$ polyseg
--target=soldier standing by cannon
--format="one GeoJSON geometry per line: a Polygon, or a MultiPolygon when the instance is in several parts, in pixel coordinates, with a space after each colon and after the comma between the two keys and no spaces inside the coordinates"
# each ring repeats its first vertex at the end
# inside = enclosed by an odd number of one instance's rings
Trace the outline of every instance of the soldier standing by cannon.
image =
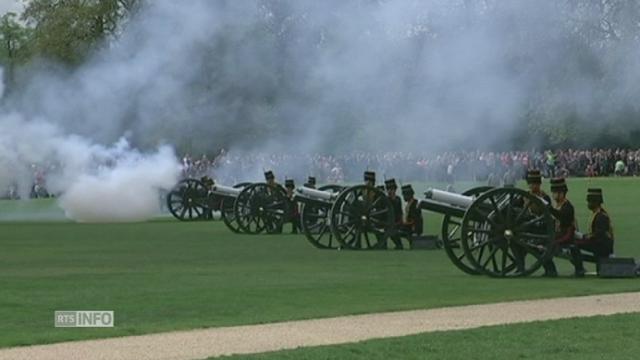
{"type": "MultiPolygon", "coordinates": [[[[268,191],[268,195],[273,194],[277,192],[281,189],[280,185],[276,182],[274,172],[270,170],[264,173],[265,178],[268,191]]],[[[267,233],[274,234],[278,234],[282,233],[282,222],[267,218],[265,221],[265,226],[267,233]]]]}
{"type": "Polygon", "coordinates": [[[311,189],[315,189],[316,187],[316,178],[312,176],[309,176],[307,181],[303,186],[311,189]]]}
{"type": "Polygon", "coordinates": [[[402,224],[403,217],[402,202],[400,198],[396,195],[397,189],[397,185],[395,179],[389,179],[385,181],[385,185],[387,196],[391,202],[394,214],[394,222],[397,229],[392,233],[390,237],[394,244],[396,250],[402,250],[403,246],[401,240],[399,229],[401,228],[402,224]]]}
{"type": "MultiPolygon", "coordinates": [[[[579,249],[588,251],[592,253],[598,261],[603,258],[608,258],[613,252],[613,246],[614,240],[613,229],[609,215],[606,210],[602,207],[603,201],[602,189],[596,188],[589,188],[587,195],[587,201],[588,207],[593,213],[590,224],[590,234],[581,236],[576,240],[576,244],[579,249]]],[[[582,269],[582,258],[578,257],[578,267],[582,269]]]]}
{"type": "MultiPolygon", "coordinates": [[[[556,236],[553,246],[555,247],[554,252],[564,248],[569,249],[571,256],[571,261],[575,268],[575,276],[579,277],[583,277],[585,272],[580,259],[579,249],[575,246],[574,239],[576,229],[575,210],[572,204],[567,197],[568,188],[564,178],[555,178],[551,180],[551,191],[555,204],[551,210],[552,213],[556,219],[556,236]]],[[[552,258],[544,262],[545,276],[552,277],[557,277],[557,270],[552,258]]]]}
{"type": "Polygon", "coordinates": [[[402,232],[409,238],[414,235],[421,235],[423,231],[423,222],[422,213],[418,205],[418,201],[414,198],[415,192],[410,184],[402,185],[402,195],[406,205],[405,204],[404,220],[401,227],[402,232]]]}
{"type": "MultiPolygon", "coordinates": [[[[527,171],[526,181],[529,188],[529,193],[543,200],[546,204],[551,205],[552,203],[551,198],[541,189],[542,177],[540,170],[535,169],[531,169],[527,171]]],[[[540,208],[534,204],[532,204],[528,198],[519,198],[515,205],[521,208],[526,208],[532,214],[538,216],[545,210],[540,208]]],[[[520,271],[522,271],[524,267],[524,258],[526,255],[526,249],[516,244],[511,245],[516,261],[517,265],[520,271]]],[[[528,229],[533,233],[540,234],[544,234],[545,228],[540,224],[532,224],[528,229]]],[[[545,267],[545,276],[557,276],[549,264],[549,268],[545,267]]]]}
{"type": "Polygon", "coordinates": [[[291,212],[288,220],[292,223],[292,234],[297,234],[299,227],[299,210],[297,202],[294,199],[295,194],[294,192],[295,188],[295,184],[293,179],[285,179],[285,186],[287,198],[289,202],[289,208],[291,212]]]}

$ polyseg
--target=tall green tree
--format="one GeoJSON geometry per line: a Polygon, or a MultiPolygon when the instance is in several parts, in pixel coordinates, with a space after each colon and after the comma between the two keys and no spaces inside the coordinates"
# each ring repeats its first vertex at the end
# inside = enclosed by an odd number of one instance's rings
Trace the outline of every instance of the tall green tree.
{"type": "Polygon", "coordinates": [[[37,55],[71,65],[76,65],[82,62],[91,51],[101,44],[105,39],[117,35],[121,29],[121,24],[138,6],[141,0],[28,0],[21,19],[34,28],[35,34],[34,49],[37,55]]]}
{"type": "Polygon", "coordinates": [[[33,38],[31,29],[25,26],[17,21],[17,16],[14,12],[9,12],[0,17],[0,63],[5,69],[4,79],[6,83],[11,84],[13,80],[15,68],[29,59],[31,54],[31,43],[33,38]]]}

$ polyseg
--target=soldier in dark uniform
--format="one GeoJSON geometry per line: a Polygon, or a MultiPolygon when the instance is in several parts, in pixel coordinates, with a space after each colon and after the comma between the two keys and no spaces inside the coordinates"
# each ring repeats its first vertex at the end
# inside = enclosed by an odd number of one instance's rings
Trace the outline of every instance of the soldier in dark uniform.
{"type": "Polygon", "coordinates": [[[529,192],[534,195],[544,200],[547,204],[551,205],[551,199],[541,188],[542,178],[540,170],[532,169],[527,171],[527,183],[529,188],[529,192]]]}
{"type": "Polygon", "coordinates": [[[365,171],[364,174],[364,184],[370,187],[375,187],[376,180],[376,176],[375,172],[371,171],[365,171]]]}
{"type": "MultiPolygon", "coordinates": [[[[270,170],[264,173],[266,183],[268,187],[268,192],[273,193],[280,190],[280,185],[276,182],[274,173],[270,170]]],[[[267,233],[274,234],[278,234],[282,233],[282,223],[274,220],[275,221],[266,221],[265,225],[267,233]]]]}
{"type": "MultiPolygon", "coordinates": [[[[527,171],[526,180],[531,194],[542,199],[546,204],[551,205],[551,198],[541,189],[542,179],[541,172],[536,169],[531,169],[527,171]]],[[[510,245],[516,260],[516,264],[520,272],[524,272],[524,260],[528,250],[521,246],[514,243],[510,245]]],[[[533,204],[529,204],[529,200],[526,198],[519,198],[515,205],[519,207],[526,208],[532,216],[538,216],[543,213],[544,209],[539,208],[533,204]]],[[[533,224],[529,227],[528,231],[532,233],[536,233],[545,234],[545,229],[543,225],[541,228],[540,224],[533,224]]],[[[549,268],[545,273],[546,276],[554,276],[553,269],[549,268]]]]}
{"type": "Polygon", "coordinates": [[[415,235],[421,235],[423,232],[423,222],[422,213],[418,206],[418,202],[414,196],[414,191],[410,183],[402,186],[402,195],[406,204],[405,206],[404,217],[401,228],[403,233],[408,237],[415,235]]]}
{"type": "Polygon", "coordinates": [[[277,187],[277,184],[275,180],[275,176],[273,172],[270,170],[264,173],[266,184],[272,189],[277,187]]]}
{"type": "Polygon", "coordinates": [[[309,176],[307,181],[303,186],[308,188],[315,189],[316,187],[316,178],[312,176],[309,176]]]}
{"type": "MultiPolygon", "coordinates": [[[[205,219],[213,219],[213,211],[219,211],[220,209],[220,202],[208,202],[209,207],[208,205],[205,210],[203,215],[205,219]]],[[[204,176],[200,178],[200,181],[204,184],[206,188],[208,193],[209,193],[215,184],[214,180],[212,179],[208,176],[204,176]]],[[[207,198],[211,199],[210,197],[207,198]]]]}
{"type": "MultiPolygon", "coordinates": [[[[589,188],[587,195],[587,201],[588,207],[592,212],[592,216],[590,226],[590,233],[576,240],[577,248],[591,252],[597,259],[608,258],[613,252],[614,236],[610,217],[606,210],[602,207],[603,201],[603,197],[602,190],[598,188],[589,188]]],[[[581,258],[580,259],[580,267],[582,267],[581,258]]]]}
{"type": "MultiPolygon", "coordinates": [[[[584,270],[580,261],[579,251],[574,243],[574,237],[576,229],[575,210],[573,206],[566,196],[568,189],[564,178],[555,178],[551,180],[551,191],[555,205],[550,209],[556,220],[556,232],[553,253],[563,248],[569,249],[571,254],[572,262],[575,268],[575,275],[579,277],[584,276],[584,270]]],[[[553,277],[557,277],[557,270],[552,258],[543,264],[545,269],[545,276],[553,277]]]]}
{"type": "Polygon", "coordinates": [[[295,188],[295,184],[293,179],[285,179],[285,186],[288,202],[289,200],[290,215],[289,220],[292,224],[292,234],[297,234],[300,227],[300,221],[298,203],[294,199],[295,194],[294,193],[295,188]]]}
{"type": "Polygon", "coordinates": [[[391,202],[394,214],[394,221],[395,229],[391,235],[391,239],[394,243],[396,250],[402,250],[403,246],[401,240],[399,229],[401,228],[402,224],[403,217],[402,202],[400,198],[396,195],[397,189],[397,185],[395,179],[389,179],[385,181],[385,187],[387,192],[387,196],[390,201],[391,202]]]}

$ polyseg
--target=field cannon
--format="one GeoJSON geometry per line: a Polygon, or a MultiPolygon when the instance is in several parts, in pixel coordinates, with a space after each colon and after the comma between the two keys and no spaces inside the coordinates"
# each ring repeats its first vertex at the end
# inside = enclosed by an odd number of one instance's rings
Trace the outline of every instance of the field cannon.
{"type": "Polygon", "coordinates": [[[302,204],[301,223],[303,231],[308,241],[318,248],[329,249],[335,249],[339,248],[360,250],[367,249],[378,249],[383,247],[394,228],[394,212],[392,204],[384,192],[374,186],[369,178],[375,175],[368,171],[365,176],[366,185],[359,185],[345,188],[334,185],[327,186],[316,190],[305,187],[297,188],[295,200],[302,204]]]}
{"type": "Polygon", "coordinates": [[[523,190],[515,188],[500,188],[492,189],[483,187],[469,190],[463,194],[459,194],[432,189],[425,193],[425,199],[420,200],[419,207],[423,210],[433,211],[444,215],[442,227],[443,244],[447,254],[458,268],[470,274],[483,274],[498,277],[526,276],[538,270],[545,260],[553,256],[554,220],[546,203],[541,199],[523,190]]]}
{"type": "Polygon", "coordinates": [[[302,231],[309,242],[318,248],[325,249],[337,249],[341,244],[334,238],[329,225],[329,213],[337,197],[344,187],[337,185],[327,185],[316,189],[305,187],[298,188],[294,197],[294,201],[301,204],[300,211],[300,222],[302,231]]]}
{"type": "MultiPolygon", "coordinates": [[[[232,195],[223,191],[213,191],[213,187],[221,187],[214,184],[213,180],[207,177],[199,179],[190,178],[181,180],[166,196],[166,205],[171,214],[177,219],[183,221],[187,221],[208,220],[212,219],[212,211],[221,211],[223,220],[227,223],[231,216],[228,210],[229,203],[234,203],[229,199],[232,195]]],[[[239,191],[251,183],[240,183],[233,187],[234,190],[239,191]]]]}

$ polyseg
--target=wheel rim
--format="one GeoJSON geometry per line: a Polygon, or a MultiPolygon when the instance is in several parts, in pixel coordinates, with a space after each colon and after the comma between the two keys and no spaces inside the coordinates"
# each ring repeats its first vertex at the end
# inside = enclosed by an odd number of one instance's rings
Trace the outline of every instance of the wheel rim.
{"type": "MultiPolygon", "coordinates": [[[[461,270],[469,274],[474,275],[481,274],[472,263],[466,258],[466,254],[461,243],[461,233],[460,229],[462,224],[462,218],[457,217],[450,215],[445,215],[442,224],[442,232],[443,246],[447,255],[455,266],[461,270]]],[[[462,195],[469,196],[476,196],[494,188],[491,187],[483,186],[470,189],[462,193],[462,195]]]]}
{"type": "Polygon", "coordinates": [[[342,192],[332,207],[330,217],[331,232],[343,248],[359,250],[376,249],[385,244],[393,227],[393,211],[392,204],[384,193],[378,189],[360,185],[348,189],[342,192]]]}
{"type": "MultiPolygon", "coordinates": [[[[316,247],[322,249],[336,249],[340,247],[340,243],[335,238],[329,225],[329,216],[331,204],[324,206],[313,204],[303,204],[301,210],[301,226],[307,240],[316,247]]],[[[331,192],[335,194],[341,192],[344,187],[337,185],[324,185],[317,190],[331,192]]]]}
{"type": "Polygon", "coordinates": [[[529,275],[539,269],[545,260],[551,256],[554,231],[554,225],[549,210],[540,199],[525,191],[513,188],[502,188],[485,192],[477,198],[467,211],[462,222],[462,243],[467,259],[478,271],[491,276],[502,277],[513,277],[529,275]]]}
{"type": "Polygon", "coordinates": [[[181,181],[171,190],[167,196],[167,206],[172,215],[179,220],[184,221],[192,221],[204,219],[208,208],[207,204],[208,200],[208,191],[205,185],[197,179],[186,179],[181,181]]]}

